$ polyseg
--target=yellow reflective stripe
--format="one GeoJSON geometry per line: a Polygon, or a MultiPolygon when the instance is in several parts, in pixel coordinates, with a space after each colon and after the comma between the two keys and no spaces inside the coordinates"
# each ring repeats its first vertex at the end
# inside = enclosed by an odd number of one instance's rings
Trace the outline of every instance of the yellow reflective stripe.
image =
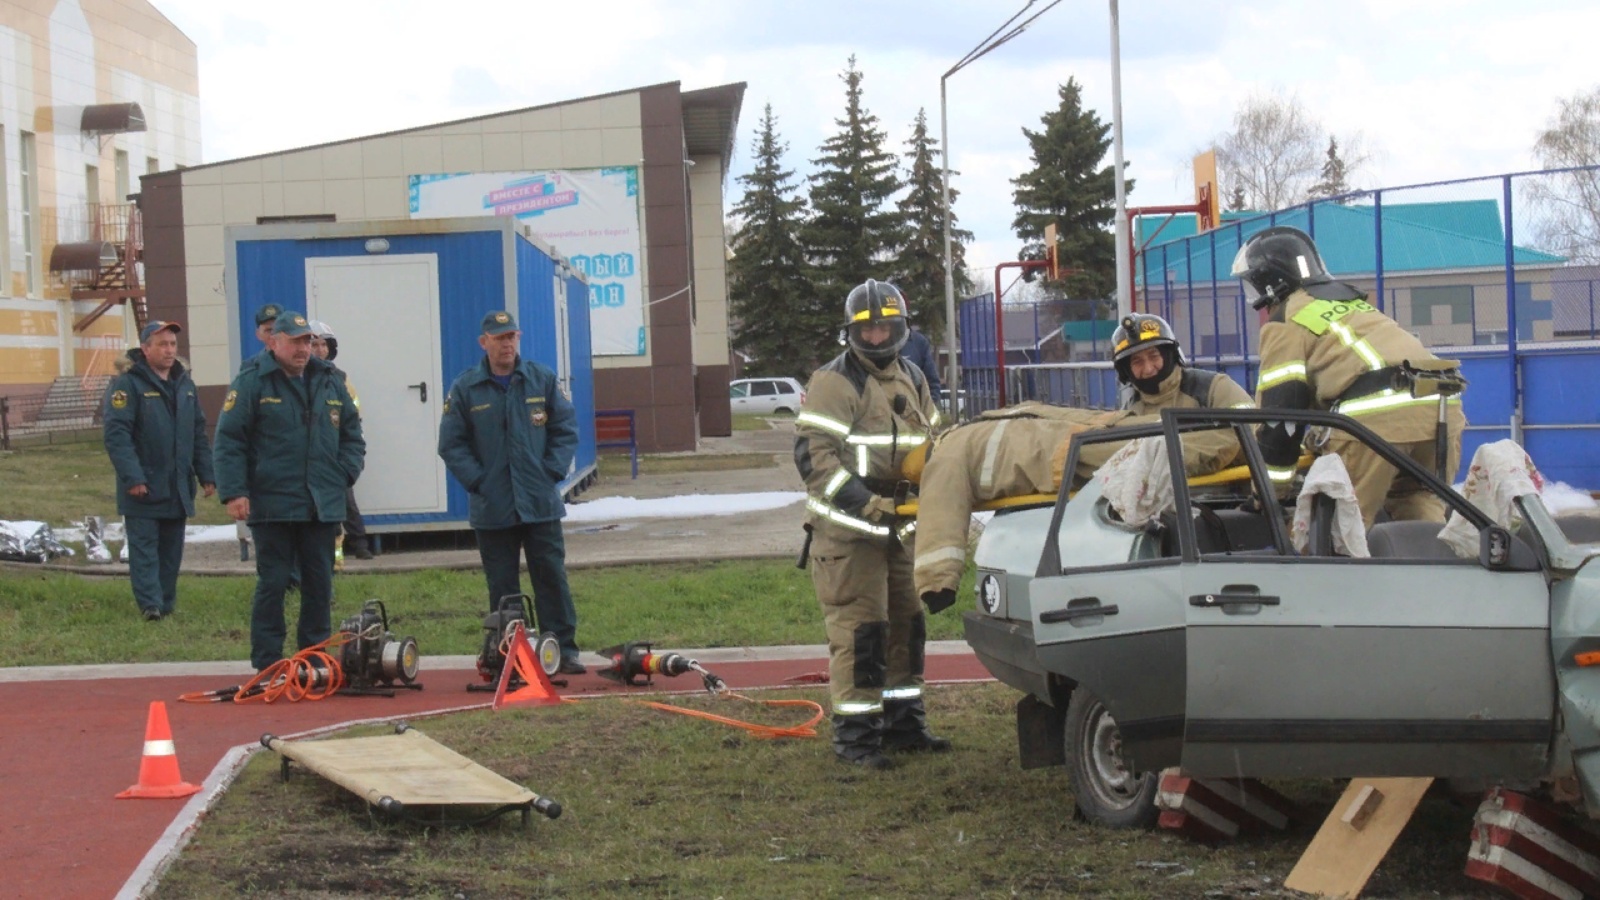
{"type": "Polygon", "coordinates": [[[883,690],[882,694],[883,700],[915,699],[922,696],[923,692],[921,687],[917,686],[910,686],[906,687],[887,688],[883,690]]]}
{"type": "Polygon", "coordinates": [[[1289,362],[1261,372],[1258,378],[1258,390],[1280,381],[1291,380],[1307,381],[1307,371],[1304,361],[1289,362]]]}
{"type": "Polygon", "coordinates": [[[858,473],[864,478],[870,476],[870,450],[865,446],[857,446],[857,459],[858,473]]]}
{"type": "Polygon", "coordinates": [[[806,506],[810,511],[838,525],[878,537],[889,537],[890,529],[885,526],[879,526],[850,515],[815,498],[808,498],[806,506]]]}
{"type": "Polygon", "coordinates": [[[960,547],[947,547],[929,550],[925,552],[919,552],[915,558],[914,569],[919,569],[945,562],[952,561],[964,563],[966,556],[965,546],[960,547]]]}
{"type": "Polygon", "coordinates": [[[797,424],[811,425],[836,434],[840,436],[849,436],[851,426],[828,417],[809,412],[802,412],[796,418],[797,424]]]}
{"type": "Polygon", "coordinates": [[[1282,468],[1277,468],[1269,466],[1266,471],[1271,481],[1278,482],[1291,481],[1294,477],[1296,471],[1294,467],[1282,468]]]}
{"type": "Polygon", "coordinates": [[[980,486],[984,489],[992,488],[996,460],[1001,439],[1006,427],[1009,423],[1009,419],[1002,419],[990,436],[986,444],[980,477],[980,486]]]}
{"type": "Polygon", "coordinates": [[[903,542],[910,539],[915,534],[916,528],[916,522],[914,519],[906,522],[899,527],[896,532],[897,537],[903,542]]]}
{"type": "Polygon", "coordinates": [[[841,469],[830,478],[823,490],[823,497],[831,500],[849,479],[852,475],[846,470],[841,469]]]}
{"type": "Polygon", "coordinates": [[[1337,334],[1345,345],[1362,357],[1372,371],[1384,368],[1386,364],[1382,357],[1364,339],[1359,338],[1342,323],[1336,321],[1329,323],[1329,327],[1337,334]]]}
{"type": "Polygon", "coordinates": [[[852,434],[846,437],[846,442],[850,444],[870,446],[893,446],[914,447],[924,443],[927,439],[926,435],[915,433],[901,433],[897,434],[852,434]]]}
{"type": "Polygon", "coordinates": [[[936,427],[941,423],[942,419],[941,414],[937,408],[935,408],[930,419],[930,427],[936,427]]]}
{"type": "Polygon", "coordinates": [[[1244,401],[1232,405],[1230,408],[1241,409],[1252,409],[1257,407],[1252,401],[1244,401]]]}
{"type": "MultiPolygon", "coordinates": [[[[1351,416],[1414,405],[1435,405],[1438,401],[1438,396],[1413,397],[1407,392],[1386,389],[1386,390],[1355,400],[1340,403],[1337,407],[1337,412],[1351,416]]],[[[1448,403],[1460,403],[1459,397],[1450,397],[1448,403]]]]}
{"type": "Polygon", "coordinates": [[[833,704],[833,712],[844,715],[879,713],[883,711],[882,701],[841,701],[833,704]]]}
{"type": "MultiPolygon", "coordinates": [[[[880,317],[900,316],[902,313],[898,307],[883,306],[879,310],[880,317]]],[[[872,310],[868,308],[857,313],[852,317],[852,321],[867,321],[871,319],[872,315],[872,310]]]]}

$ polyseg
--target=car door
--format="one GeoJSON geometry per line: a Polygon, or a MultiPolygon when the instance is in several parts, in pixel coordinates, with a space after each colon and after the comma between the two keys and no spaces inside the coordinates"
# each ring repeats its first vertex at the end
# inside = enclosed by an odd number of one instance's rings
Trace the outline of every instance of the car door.
{"type": "MultiPolygon", "coordinates": [[[[1180,567],[1186,619],[1186,702],[1182,768],[1197,776],[1356,776],[1525,777],[1545,772],[1552,737],[1554,685],[1550,664],[1548,587],[1535,557],[1525,571],[1489,570],[1475,560],[1447,556],[1428,524],[1396,522],[1425,541],[1397,558],[1300,557],[1282,546],[1283,529],[1268,550],[1201,552],[1180,567]]],[[[1238,531],[1238,519],[1224,525],[1238,531]]]]}
{"type": "Polygon", "coordinates": [[[1035,577],[1028,590],[1038,659],[1046,671],[1062,674],[1100,699],[1115,719],[1122,737],[1122,752],[1138,770],[1149,771],[1176,764],[1183,732],[1185,651],[1181,571],[1178,559],[1134,559],[1145,536],[1108,522],[1097,482],[1090,482],[1071,503],[1058,540],[1063,566],[1061,575],[1035,577]]]}
{"type": "Polygon", "coordinates": [[[737,382],[730,385],[730,405],[732,413],[750,412],[750,382],[737,382]]]}

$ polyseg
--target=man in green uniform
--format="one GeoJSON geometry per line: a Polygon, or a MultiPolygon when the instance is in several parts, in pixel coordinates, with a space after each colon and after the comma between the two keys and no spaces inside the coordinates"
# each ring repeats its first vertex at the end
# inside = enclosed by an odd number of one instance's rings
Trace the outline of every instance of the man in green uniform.
{"type": "Polygon", "coordinates": [[[924,613],[912,583],[911,561],[896,532],[896,498],[901,462],[910,451],[924,444],[939,417],[922,372],[899,356],[908,334],[904,297],[889,283],[869,280],[850,291],[845,304],[846,351],[813,373],[796,424],[795,461],[807,488],[808,542],[814,587],[823,612],[830,653],[830,683],[834,750],[838,760],[879,770],[893,767],[884,750],[949,751],[951,742],[928,731],[922,693],[926,631],[924,613]]]}
{"type": "Polygon", "coordinates": [[[219,492],[232,517],[250,524],[255,545],[258,579],[252,608],[251,663],[259,670],[282,658],[286,629],[282,602],[292,574],[298,569],[301,597],[296,646],[301,650],[330,637],[334,537],[345,516],[345,494],[363,470],[365,451],[358,408],[332,367],[311,354],[312,335],[304,315],[286,310],[276,318],[267,351],[241,370],[230,386],[217,427],[214,447],[219,492]]]}
{"type": "Polygon", "coordinates": [[[560,520],[565,514],[559,484],[569,473],[578,440],[575,411],[551,369],[520,356],[520,329],[510,312],[494,311],[483,318],[479,342],[486,354],[481,364],[460,374],[446,396],[437,452],[470,495],[469,520],[476,534],[493,612],[502,597],[520,593],[519,557],[526,553],[538,630],[555,634],[561,648],[560,673],[584,674],[575,637],[577,618],[564,568],[564,540],[560,520]]]}
{"type": "MultiPolygon", "coordinates": [[[[1261,326],[1258,404],[1263,408],[1332,410],[1353,417],[1427,469],[1442,471],[1448,483],[1459,464],[1461,435],[1466,423],[1458,395],[1449,397],[1441,423],[1438,393],[1419,392],[1408,380],[1414,367],[1458,377],[1454,363],[1437,359],[1415,336],[1369,303],[1361,290],[1331,278],[1311,238],[1299,229],[1280,225],[1257,232],[1240,248],[1231,273],[1244,281],[1256,309],[1269,309],[1268,320],[1261,326]],[[1442,436],[1445,460],[1437,451],[1442,436]]],[[[1445,505],[1432,491],[1421,487],[1354,438],[1335,429],[1327,438],[1325,450],[1340,455],[1354,487],[1366,526],[1370,528],[1380,510],[1387,509],[1393,518],[1444,521],[1445,505]]],[[[1275,482],[1291,481],[1304,436],[1277,424],[1261,428],[1258,441],[1275,482]]]]}
{"type": "Polygon", "coordinates": [[[133,594],[144,619],[154,621],[174,612],[177,578],[183,556],[186,518],[193,516],[197,479],[207,498],[216,493],[206,418],[198,402],[196,388],[186,367],[177,359],[177,334],[183,330],[177,322],[154,321],[141,330],[141,347],[129,351],[118,363],[119,375],[108,385],[103,418],[104,445],[116,471],[118,512],[123,516],[133,594]]]}

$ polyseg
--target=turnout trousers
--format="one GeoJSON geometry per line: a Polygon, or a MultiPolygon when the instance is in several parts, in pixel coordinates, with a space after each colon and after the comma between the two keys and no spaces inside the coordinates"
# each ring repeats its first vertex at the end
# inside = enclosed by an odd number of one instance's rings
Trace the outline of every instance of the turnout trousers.
{"type": "Polygon", "coordinates": [[[844,540],[819,527],[813,534],[810,558],[813,582],[823,613],[830,654],[830,690],[834,715],[882,715],[885,700],[922,698],[926,625],[923,608],[914,589],[911,558],[895,539],[844,540]]]}
{"type": "Polygon", "coordinates": [[[489,593],[489,611],[494,612],[503,596],[521,594],[520,557],[525,554],[532,586],[533,610],[538,631],[552,633],[557,637],[564,657],[575,658],[579,652],[575,639],[577,617],[564,568],[564,539],[560,520],[546,522],[524,523],[507,529],[479,529],[475,532],[489,593]]]}
{"type": "Polygon", "coordinates": [[[253,599],[251,629],[251,663],[259,671],[282,658],[287,629],[284,617],[284,597],[293,576],[298,575],[300,586],[300,606],[297,629],[297,651],[321,642],[331,637],[331,613],[334,542],[340,523],[306,522],[259,523],[251,526],[256,552],[257,585],[253,599]]]}
{"type": "Polygon", "coordinates": [[[141,611],[154,611],[165,615],[174,612],[178,576],[184,552],[186,519],[182,518],[156,518],[128,515],[124,520],[124,532],[128,547],[129,573],[134,597],[141,611]]]}

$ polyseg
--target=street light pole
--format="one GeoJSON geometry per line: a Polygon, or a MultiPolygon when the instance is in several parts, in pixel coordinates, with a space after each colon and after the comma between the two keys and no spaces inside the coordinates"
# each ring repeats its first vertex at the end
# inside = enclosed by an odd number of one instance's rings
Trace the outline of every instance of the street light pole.
{"type": "Polygon", "coordinates": [[[1110,48],[1115,190],[1115,220],[1114,224],[1118,321],[1132,313],[1131,272],[1129,226],[1126,211],[1120,68],[1120,46],[1118,0],[1109,0],[1110,26],[1110,48]]]}
{"type": "MultiPolygon", "coordinates": [[[[948,363],[949,417],[954,421],[960,410],[960,375],[952,251],[950,192],[950,156],[947,114],[947,80],[961,69],[1020,34],[1034,21],[1062,0],[1053,0],[1020,24],[1012,25],[1038,0],[1028,0],[1027,4],[964,56],[940,77],[940,114],[942,178],[943,256],[945,287],[946,332],[948,363]]],[[[996,295],[995,301],[998,312],[1001,299],[996,295]]]]}

